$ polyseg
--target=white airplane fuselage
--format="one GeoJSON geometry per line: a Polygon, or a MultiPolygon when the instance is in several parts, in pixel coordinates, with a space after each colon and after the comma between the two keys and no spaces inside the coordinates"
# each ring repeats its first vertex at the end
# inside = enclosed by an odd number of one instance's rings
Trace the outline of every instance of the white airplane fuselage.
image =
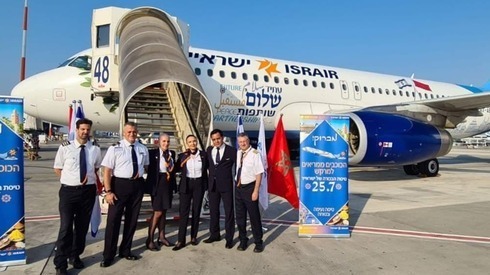
{"type": "MultiPolygon", "coordinates": [[[[287,131],[299,131],[299,114],[324,114],[357,110],[372,106],[407,103],[474,93],[468,87],[447,83],[425,80],[417,80],[418,88],[410,77],[389,75],[296,62],[194,48],[190,48],[189,62],[193,70],[201,72],[197,76],[212,107],[213,113],[213,127],[228,131],[235,131],[237,116],[242,114],[245,130],[259,130],[259,116],[263,114],[266,131],[273,131],[280,114],[284,115],[284,126],[287,131]]],[[[68,106],[74,100],[82,100],[86,116],[94,121],[93,128],[97,130],[118,132],[119,128],[120,109],[111,110],[113,104],[104,104],[103,98],[94,96],[90,87],[90,71],[70,66],[64,66],[32,76],[18,84],[12,91],[11,96],[25,97],[25,112],[30,115],[52,123],[64,125],[68,125],[68,106]]],[[[490,115],[485,108],[482,116],[469,117],[454,129],[449,130],[455,139],[476,135],[490,130],[490,115]]],[[[91,56],[91,51],[87,50],[77,54],[91,56]]]]}

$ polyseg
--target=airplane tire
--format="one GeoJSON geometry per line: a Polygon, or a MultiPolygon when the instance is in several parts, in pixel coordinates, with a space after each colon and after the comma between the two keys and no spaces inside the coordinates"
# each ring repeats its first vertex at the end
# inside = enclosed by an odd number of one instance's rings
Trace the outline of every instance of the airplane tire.
{"type": "Polygon", "coordinates": [[[408,175],[418,175],[419,173],[419,169],[417,165],[405,165],[403,166],[404,172],[408,175]]]}
{"type": "Polygon", "coordinates": [[[437,175],[439,170],[439,164],[438,160],[434,158],[423,162],[418,163],[418,165],[417,165],[420,172],[428,177],[433,177],[437,175]]]}

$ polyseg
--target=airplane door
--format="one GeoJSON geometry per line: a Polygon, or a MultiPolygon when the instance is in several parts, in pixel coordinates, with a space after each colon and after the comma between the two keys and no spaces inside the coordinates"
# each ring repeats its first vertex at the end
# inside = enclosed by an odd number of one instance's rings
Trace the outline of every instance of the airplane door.
{"type": "Polygon", "coordinates": [[[357,100],[361,100],[362,95],[361,91],[361,87],[358,82],[351,82],[353,83],[354,91],[354,99],[357,100]]]}
{"type": "Polygon", "coordinates": [[[340,85],[341,95],[342,99],[349,99],[349,89],[346,81],[342,80],[340,80],[340,85]]]}

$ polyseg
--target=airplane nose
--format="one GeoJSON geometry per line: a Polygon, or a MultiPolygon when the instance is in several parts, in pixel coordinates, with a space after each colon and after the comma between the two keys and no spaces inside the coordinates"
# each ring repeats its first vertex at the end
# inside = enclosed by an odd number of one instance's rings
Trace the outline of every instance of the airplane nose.
{"type": "Polygon", "coordinates": [[[13,88],[11,92],[11,96],[16,97],[20,97],[24,98],[24,112],[34,117],[38,117],[38,111],[37,107],[38,101],[38,96],[35,94],[39,95],[39,82],[35,81],[36,80],[31,77],[24,80],[19,83],[13,88]]]}

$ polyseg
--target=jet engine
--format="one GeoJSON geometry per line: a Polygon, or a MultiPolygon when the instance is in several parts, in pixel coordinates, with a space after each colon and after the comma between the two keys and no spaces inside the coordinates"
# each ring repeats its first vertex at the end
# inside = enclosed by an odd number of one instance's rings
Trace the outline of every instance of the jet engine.
{"type": "Polygon", "coordinates": [[[412,175],[422,173],[428,176],[433,176],[437,175],[439,168],[437,157],[445,155],[451,150],[453,142],[451,135],[445,130],[417,120],[404,116],[395,114],[369,111],[359,111],[350,114],[350,130],[349,141],[350,153],[349,164],[361,166],[386,166],[403,165],[406,173],[412,175]]]}

